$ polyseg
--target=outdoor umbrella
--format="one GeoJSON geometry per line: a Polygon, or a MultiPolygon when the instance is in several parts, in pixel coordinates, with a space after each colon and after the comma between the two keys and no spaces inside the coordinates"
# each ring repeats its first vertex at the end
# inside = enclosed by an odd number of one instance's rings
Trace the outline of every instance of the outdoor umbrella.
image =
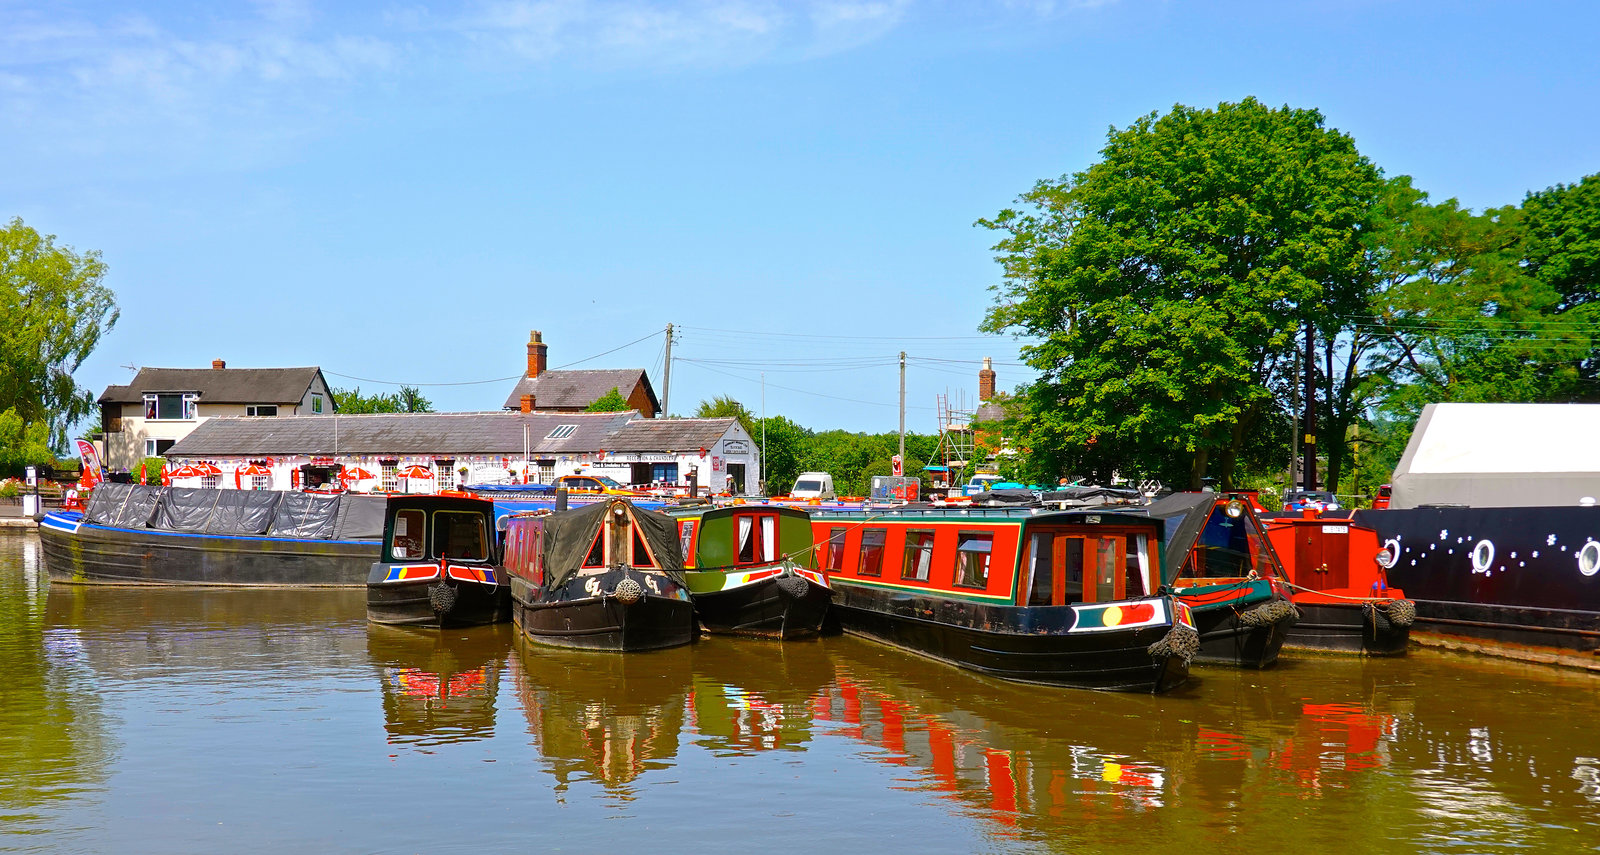
{"type": "Polygon", "coordinates": [[[185,464],[177,468],[166,473],[167,477],[172,479],[201,477],[206,474],[205,471],[191,464],[185,464]]]}
{"type": "Polygon", "coordinates": [[[265,466],[253,462],[242,467],[236,468],[234,472],[235,477],[236,487],[242,489],[242,485],[243,479],[248,477],[267,476],[271,475],[271,469],[265,466]]]}
{"type": "Polygon", "coordinates": [[[407,478],[428,479],[433,478],[434,474],[430,468],[420,465],[414,464],[405,467],[397,471],[397,477],[407,478]]]}
{"type": "Polygon", "coordinates": [[[350,481],[370,480],[375,477],[373,474],[359,467],[351,467],[343,470],[340,476],[341,480],[350,481]]]}
{"type": "Polygon", "coordinates": [[[214,464],[209,462],[199,462],[196,466],[202,476],[219,476],[222,470],[214,464]]]}

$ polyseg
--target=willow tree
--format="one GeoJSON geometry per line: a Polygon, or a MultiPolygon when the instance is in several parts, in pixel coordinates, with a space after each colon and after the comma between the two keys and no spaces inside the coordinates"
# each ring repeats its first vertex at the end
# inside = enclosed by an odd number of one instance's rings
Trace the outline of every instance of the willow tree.
{"type": "Polygon", "coordinates": [[[94,394],[76,383],[73,374],[119,317],[112,291],[101,283],[107,269],[97,251],[78,253],[67,247],[55,245],[55,236],[42,235],[16,218],[0,229],[0,414],[11,412],[25,433],[40,423],[46,426],[50,446],[58,452],[65,451],[69,428],[94,409],[94,394]]]}
{"type": "Polygon", "coordinates": [[[1365,268],[1362,237],[1383,184],[1379,170],[1315,110],[1267,107],[1253,98],[1208,109],[1176,106],[1169,114],[1145,116],[1126,129],[1111,129],[1099,162],[1078,173],[1040,182],[1013,207],[978,223],[1006,234],[995,246],[1006,277],[982,325],[986,331],[1017,333],[1032,340],[1023,347],[1024,358],[1042,374],[1028,392],[1029,411],[1021,420],[1039,475],[1065,474],[1086,466],[1113,465],[1197,486],[1211,474],[1230,486],[1239,459],[1253,449],[1272,448],[1257,432],[1284,419],[1299,333],[1309,326],[1333,336],[1344,318],[1364,313],[1372,281],[1365,268]]]}

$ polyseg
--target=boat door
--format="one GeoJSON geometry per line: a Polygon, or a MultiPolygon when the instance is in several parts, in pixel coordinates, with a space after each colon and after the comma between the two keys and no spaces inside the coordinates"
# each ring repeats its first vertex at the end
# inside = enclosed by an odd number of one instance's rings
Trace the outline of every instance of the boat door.
{"type": "Polygon", "coordinates": [[[1146,596],[1160,586],[1153,576],[1156,569],[1149,552],[1149,536],[1145,533],[1112,526],[1077,527],[1061,526],[1038,526],[1028,528],[1024,548],[1024,580],[1028,606],[1061,605],[1085,602],[1107,602],[1146,596]]]}
{"type": "Polygon", "coordinates": [[[1295,526],[1295,548],[1296,584],[1317,590],[1331,590],[1349,588],[1349,523],[1324,522],[1319,524],[1300,523],[1295,526]]]}

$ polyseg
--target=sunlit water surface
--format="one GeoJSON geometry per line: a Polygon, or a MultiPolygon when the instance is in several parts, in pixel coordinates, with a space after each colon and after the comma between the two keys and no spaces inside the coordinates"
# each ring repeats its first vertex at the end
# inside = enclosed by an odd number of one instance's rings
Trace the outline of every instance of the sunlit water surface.
{"type": "Polygon", "coordinates": [[[1396,661],[1292,656],[1265,672],[1201,669],[1188,687],[1167,696],[1106,695],[1000,683],[844,636],[797,644],[711,638],[685,649],[627,656],[565,653],[519,643],[508,626],[435,634],[367,626],[362,592],[141,590],[47,585],[34,535],[0,534],[0,852],[723,852],[1464,853],[1600,851],[1600,680],[1586,674],[1423,652],[1396,661]]]}

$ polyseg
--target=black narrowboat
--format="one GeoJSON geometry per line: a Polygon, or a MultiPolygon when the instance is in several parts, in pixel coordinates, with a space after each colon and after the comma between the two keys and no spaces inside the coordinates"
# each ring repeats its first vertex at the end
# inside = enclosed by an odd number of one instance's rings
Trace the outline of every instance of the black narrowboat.
{"type": "Polygon", "coordinates": [[[515,515],[506,519],[504,564],[510,575],[513,622],[531,641],[566,648],[621,652],[661,649],[691,643],[696,631],[694,609],[683,574],[681,547],[673,518],[637,507],[624,498],[607,498],[581,508],[545,514],[515,515]]]}
{"type": "Polygon", "coordinates": [[[785,639],[815,636],[821,631],[833,593],[826,577],[815,569],[812,525],[807,510],[781,505],[749,504],[675,513],[685,561],[685,575],[701,628],[707,632],[785,639]]]}
{"type": "Polygon", "coordinates": [[[1108,512],[1053,512],[1035,508],[959,509],[909,506],[893,510],[816,511],[811,518],[824,569],[836,591],[833,607],[844,630],[995,677],[1083,689],[1164,692],[1183,684],[1198,641],[1189,609],[1170,594],[1159,593],[1161,525],[1150,517],[1108,512]]]}
{"type": "Polygon", "coordinates": [[[1184,492],[1161,497],[1142,510],[1165,524],[1164,578],[1167,587],[1192,609],[1201,642],[1197,662],[1260,669],[1275,664],[1290,629],[1299,618],[1280,564],[1247,498],[1219,492],[1184,492]]]}
{"type": "Polygon", "coordinates": [[[374,624],[445,628],[497,623],[510,619],[510,590],[505,571],[497,565],[493,502],[457,496],[392,496],[387,508],[381,559],[372,565],[367,582],[367,617],[374,624]]]}

